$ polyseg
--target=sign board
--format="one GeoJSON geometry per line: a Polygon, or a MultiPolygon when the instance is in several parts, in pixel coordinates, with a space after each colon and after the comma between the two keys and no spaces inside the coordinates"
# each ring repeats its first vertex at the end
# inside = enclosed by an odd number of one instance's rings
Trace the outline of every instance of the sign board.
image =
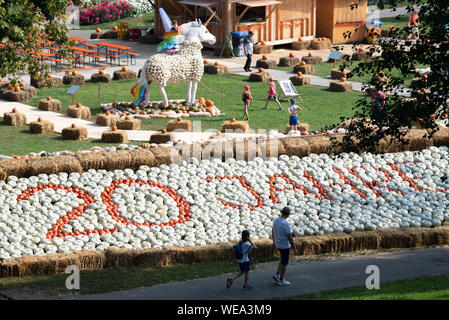
{"type": "Polygon", "coordinates": [[[67,93],[69,94],[73,94],[72,95],[76,93],[76,92],[80,87],[81,86],[73,85],[68,89],[67,93]]]}
{"type": "Polygon", "coordinates": [[[332,60],[339,60],[342,54],[342,52],[336,51],[331,51],[330,56],[329,54],[329,59],[332,60]]]}
{"type": "Polygon", "coordinates": [[[290,80],[286,80],[284,81],[278,81],[281,88],[283,92],[286,97],[291,96],[297,96],[299,95],[296,90],[296,89],[290,80]]]}

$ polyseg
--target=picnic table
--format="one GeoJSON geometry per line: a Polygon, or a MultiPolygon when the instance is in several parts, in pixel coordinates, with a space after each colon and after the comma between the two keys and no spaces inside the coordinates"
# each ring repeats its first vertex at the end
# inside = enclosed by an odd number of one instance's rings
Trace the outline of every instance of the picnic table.
{"type": "Polygon", "coordinates": [[[88,41],[88,39],[82,38],[71,36],[70,35],[69,40],[74,40],[79,42],[83,42],[88,41]]]}
{"type": "Polygon", "coordinates": [[[120,55],[123,54],[127,54],[126,50],[132,49],[132,47],[109,43],[107,42],[97,42],[96,44],[99,49],[102,47],[104,47],[106,55],[107,53],[108,55],[108,49],[118,53],[119,57],[118,58],[118,65],[120,65],[120,55]]]}

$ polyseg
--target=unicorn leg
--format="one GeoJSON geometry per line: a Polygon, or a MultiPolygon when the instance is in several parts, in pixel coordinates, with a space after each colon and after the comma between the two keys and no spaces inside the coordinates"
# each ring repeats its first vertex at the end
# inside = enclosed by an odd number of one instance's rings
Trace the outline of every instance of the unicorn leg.
{"type": "Polygon", "coordinates": [[[161,94],[163,98],[164,105],[167,106],[168,106],[168,100],[167,95],[165,91],[165,88],[162,86],[160,86],[159,89],[161,94]]]}
{"type": "Polygon", "coordinates": [[[196,94],[198,82],[196,81],[192,81],[191,95],[190,97],[191,99],[190,104],[193,104],[194,103],[196,98],[196,94]]]}
{"type": "Polygon", "coordinates": [[[190,104],[192,103],[191,100],[191,93],[192,85],[192,81],[187,81],[187,93],[186,102],[190,104]]]}

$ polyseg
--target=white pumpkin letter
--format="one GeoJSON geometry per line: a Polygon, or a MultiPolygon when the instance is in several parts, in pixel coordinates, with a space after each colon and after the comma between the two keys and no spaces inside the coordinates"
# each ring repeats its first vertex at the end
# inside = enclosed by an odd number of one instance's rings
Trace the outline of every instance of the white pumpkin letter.
{"type": "Polygon", "coordinates": [[[65,284],[66,284],[66,288],[69,290],[79,290],[80,288],[80,272],[79,268],[75,265],[71,265],[66,268],[66,269],[65,273],[69,274],[74,273],[67,277],[65,284]]]}
{"type": "Polygon", "coordinates": [[[368,290],[376,289],[376,290],[380,289],[380,271],[378,266],[374,265],[369,265],[368,267],[367,265],[365,272],[366,274],[370,274],[370,276],[368,276],[366,280],[365,285],[368,290]]]}

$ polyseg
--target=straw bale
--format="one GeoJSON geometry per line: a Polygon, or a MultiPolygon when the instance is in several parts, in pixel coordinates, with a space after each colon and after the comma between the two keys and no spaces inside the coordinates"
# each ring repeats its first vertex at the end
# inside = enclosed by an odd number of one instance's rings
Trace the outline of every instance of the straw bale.
{"type": "Polygon", "coordinates": [[[248,131],[249,127],[248,122],[246,121],[237,121],[233,122],[229,121],[224,121],[223,123],[221,132],[228,132],[245,133],[248,131]]]}
{"type": "Polygon", "coordinates": [[[277,157],[281,155],[287,154],[283,142],[282,144],[282,139],[274,138],[270,138],[272,139],[263,140],[259,140],[258,143],[258,149],[259,153],[258,156],[264,159],[268,159],[270,157],[277,157]]]}
{"type": "Polygon", "coordinates": [[[113,80],[126,80],[133,79],[137,78],[137,73],[131,70],[124,71],[120,70],[116,70],[113,74],[113,80]]]}
{"type": "Polygon", "coordinates": [[[129,150],[128,152],[131,158],[131,162],[132,162],[131,168],[136,170],[141,166],[145,165],[150,167],[154,167],[158,165],[158,163],[155,156],[151,150],[147,149],[135,149],[133,150],[129,150]]]}
{"type": "Polygon", "coordinates": [[[286,138],[281,140],[284,147],[287,155],[292,156],[304,157],[309,155],[314,152],[311,152],[311,147],[308,142],[304,138],[298,137],[293,137],[289,138],[286,138]]]}
{"type": "Polygon", "coordinates": [[[312,136],[311,136],[306,139],[308,144],[310,145],[310,153],[319,154],[325,153],[327,154],[331,153],[332,147],[332,143],[330,139],[330,137],[321,135],[314,135],[312,136]]]}
{"type": "Polygon", "coordinates": [[[36,88],[32,86],[26,85],[24,85],[26,86],[21,88],[21,89],[27,92],[29,98],[36,96],[37,92],[36,88]]]}
{"type": "Polygon", "coordinates": [[[110,74],[103,74],[95,73],[91,75],[91,77],[90,81],[94,83],[101,82],[106,83],[110,83],[112,80],[112,78],[110,74]]]}
{"type": "Polygon", "coordinates": [[[271,69],[275,69],[277,65],[277,64],[276,60],[267,60],[259,59],[258,61],[257,59],[256,66],[258,68],[271,69]]]}
{"type": "Polygon", "coordinates": [[[42,122],[35,121],[30,123],[30,131],[31,133],[40,134],[45,134],[54,133],[54,124],[51,122],[47,120],[43,120],[42,122]]]}
{"type": "Polygon", "coordinates": [[[365,52],[354,52],[351,57],[351,60],[356,61],[362,61],[371,59],[371,55],[369,53],[365,52]]]}
{"type": "Polygon", "coordinates": [[[81,164],[77,158],[73,156],[54,156],[49,158],[49,159],[53,160],[51,161],[56,164],[58,168],[58,172],[65,172],[69,173],[74,172],[80,173],[84,170],[81,164]]]}
{"type": "MultiPolygon", "coordinates": [[[[323,59],[319,56],[315,56],[309,57],[310,56],[305,56],[300,59],[308,64],[319,64],[323,63],[323,59]]],[[[299,65],[299,62],[298,63],[299,65]]]]}
{"type": "Polygon", "coordinates": [[[100,35],[100,39],[117,39],[117,36],[118,32],[113,30],[109,30],[101,34],[100,35]]]}
{"type": "MultiPolygon", "coordinates": [[[[202,159],[211,159],[216,158],[220,159],[224,161],[229,158],[233,158],[234,156],[234,142],[229,140],[224,140],[226,141],[211,142],[204,146],[202,150],[202,159]]],[[[244,157],[244,154],[240,154],[239,157],[244,157]]]]}
{"type": "Polygon", "coordinates": [[[187,132],[191,132],[192,130],[192,122],[189,120],[184,120],[184,119],[181,121],[173,120],[169,122],[168,122],[166,127],[167,131],[172,132],[170,131],[181,130],[187,132]]]}
{"type": "Polygon", "coordinates": [[[17,126],[21,126],[26,124],[27,120],[25,114],[17,112],[18,113],[8,112],[3,114],[3,123],[6,125],[17,126]]]}
{"type": "Polygon", "coordinates": [[[27,163],[25,159],[0,159],[0,167],[7,177],[9,176],[24,177],[28,177],[29,175],[29,168],[27,167],[27,163]]]}
{"type": "Polygon", "coordinates": [[[63,83],[67,85],[70,84],[79,85],[81,85],[85,84],[85,77],[82,75],[78,75],[74,76],[71,74],[67,74],[63,76],[63,83]]]}
{"type": "Polygon", "coordinates": [[[37,88],[48,87],[55,87],[62,86],[63,84],[63,82],[61,78],[53,77],[51,79],[47,78],[42,78],[37,79],[34,77],[30,77],[30,81],[31,85],[37,88]]]}
{"type": "Polygon", "coordinates": [[[86,171],[90,169],[96,169],[94,170],[103,169],[106,167],[106,152],[84,152],[78,151],[75,155],[77,159],[81,165],[83,169],[83,171],[86,171]]]}
{"type": "Polygon", "coordinates": [[[273,49],[273,47],[272,45],[268,45],[256,44],[255,46],[254,44],[253,53],[256,54],[268,54],[272,53],[273,49]]]}
{"type": "Polygon", "coordinates": [[[171,141],[172,135],[169,133],[155,133],[151,135],[150,138],[149,142],[152,143],[160,144],[165,143],[169,141],[171,141]]]}
{"type": "Polygon", "coordinates": [[[46,100],[48,99],[43,99],[39,101],[39,109],[46,111],[58,111],[62,109],[61,101],[56,99],[46,100]]]}
{"type": "Polygon", "coordinates": [[[58,165],[56,163],[53,158],[54,157],[46,157],[42,158],[35,158],[27,159],[27,163],[29,175],[32,176],[36,176],[43,173],[48,175],[51,174],[55,174],[59,173],[58,165]]]}
{"type": "Polygon", "coordinates": [[[7,176],[6,174],[0,166],[0,181],[2,181],[6,180],[7,176]]]}
{"type": "Polygon", "coordinates": [[[352,91],[352,83],[350,82],[335,81],[331,81],[329,86],[329,90],[335,92],[348,92],[352,91]]]}
{"type": "Polygon", "coordinates": [[[83,106],[82,105],[79,109],[76,105],[72,105],[67,107],[67,115],[71,117],[83,119],[89,119],[91,116],[91,112],[89,107],[83,106]]]}
{"type": "Polygon", "coordinates": [[[330,49],[332,48],[332,44],[330,40],[331,39],[324,38],[324,40],[319,41],[316,39],[312,40],[311,45],[312,49],[317,50],[323,50],[330,49]]]}
{"type": "Polygon", "coordinates": [[[427,131],[424,129],[412,129],[406,134],[405,139],[407,139],[411,141],[400,151],[415,151],[422,150],[428,148],[433,145],[432,144],[432,139],[430,139],[427,135],[427,131]]]}
{"type": "Polygon", "coordinates": [[[306,40],[308,41],[298,41],[292,42],[291,47],[292,50],[302,50],[309,49],[311,46],[312,41],[310,40],[306,40]]]}
{"type": "MultiPolygon", "coordinates": [[[[256,139],[247,139],[249,140],[241,141],[237,141],[234,145],[233,151],[234,157],[237,160],[251,161],[252,160],[260,154],[262,153],[260,149],[259,145],[256,139]]],[[[226,157],[230,155],[226,154],[225,157],[226,157]]]]}
{"type": "Polygon", "coordinates": [[[315,73],[315,68],[313,64],[307,64],[303,66],[299,65],[294,66],[293,72],[297,73],[300,72],[304,74],[311,74],[315,73]]]}
{"type": "Polygon", "coordinates": [[[289,78],[293,84],[293,85],[300,86],[310,85],[311,84],[311,80],[310,77],[304,76],[305,75],[301,76],[303,77],[293,76],[289,78]]]}
{"type": "Polygon", "coordinates": [[[438,126],[438,131],[435,132],[432,137],[433,145],[437,147],[444,146],[449,146],[449,129],[441,126],[438,126]]]}
{"type": "Polygon", "coordinates": [[[141,120],[133,118],[128,119],[130,120],[122,119],[117,120],[116,125],[118,129],[129,130],[139,130],[141,125],[141,120]]]}
{"type": "Polygon", "coordinates": [[[208,65],[204,65],[204,72],[210,74],[224,74],[229,73],[229,70],[227,66],[221,64],[217,66],[214,64],[206,64],[208,65]]]}
{"type": "Polygon", "coordinates": [[[126,143],[128,140],[128,135],[126,131],[120,130],[115,131],[109,130],[105,131],[102,134],[101,140],[104,142],[113,143],[126,143]]]}
{"type": "Polygon", "coordinates": [[[339,69],[332,69],[331,72],[331,78],[334,79],[340,80],[343,76],[345,79],[350,72],[351,74],[351,70],[345,69],[343,72],[339,69]]]}
{"type": "Polygon", "coordinates": [[[249,81],[256,82],[267,82],[269,78],[269,73],[264,71],[265,72],[254,72],[250,74],[250,76],[249,81]]]}
{"type": "Polygon", "coordinates": [[[87,139],[88,137],[88,135],[87,128],[83,127],[77,127],[75,128],[69,127],[62,129],[62,136],[64,139],[73,140],[80,140],[87,139]]]}
{"type": "Polygon", "coordinates": [[[155,147],[157,148],[152,148],[150,149],[152,152],[155,158],[158,167],[159,166],[163,164],[167,165],[176,162],[172,160],[177,160],[180,156],[178,151],[174,148],[160,147],[155,147]]]}
{"type": "Polygon", "coordinates": [[[104,155],[106,155],[106,169],[110,171],[117,170],[121,170],[129,168],[132,168],[133,164],[133,160],[129,152],[124,150],[119,150],[112,152],[108,152],[104,155]]]}
{"type": "Polygon", "coordinates": [[[101,31],[100,33],[94,32],[92,32],[90,36],[90,39],[100,39],[101,34],[102,35],[101,31]]]}
{"type": "Polygon", "coordinates": [[[111,127],[116,125],[116,123],[120,118],[118,115],[114,114],[108,114],[110,115],[102,114],[97,114],[96,119],[96,124],[103,126],[106,126],[111,127]]]}
{"type": "MultiPolygon", "coordinates": [[[[301,124],[297,125],[297,130],[301,132],[308,132],[310,127],[308,123],[299,123],[301,124]]],[[[287,124],[285,131],[286,134],[292,130],[292,126],[288,125],[287,124]]]]}
{"type": "Polygon", "coordinates": [[[11,101],[18,102],[24,102],[28,100],[28,94],[26,91],[22,90],[20,92],[16,92],[12,90],[4,90],[6,89],[2,90],[1,98],[11,101]]]}
{"type": "Polygon", "coordinates": [[[294,66],[299,64],[300,63],[300,59],[297,57],[281,57],[279,61],[279,66],[294,66]]]}

